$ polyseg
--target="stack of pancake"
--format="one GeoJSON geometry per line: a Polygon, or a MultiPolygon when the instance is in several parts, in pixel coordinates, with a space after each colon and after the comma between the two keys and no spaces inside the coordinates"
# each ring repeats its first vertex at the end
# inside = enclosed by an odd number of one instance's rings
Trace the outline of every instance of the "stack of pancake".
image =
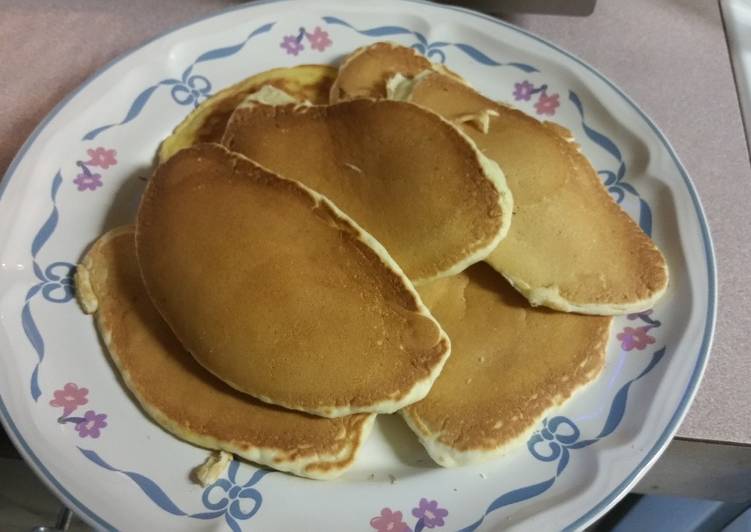
{"type": "Polygon", "coordinates": [[[451,467],[497,456],[527,435],[543,415],[595,378],[602,369],[613,315],[649,309],[668,287],[667,263],[655,245],[609,196],[569,131],[483,97],[458,75],[403,46],[379,43],[353,51],[338,68],[313,65],[268,70],[220,92],[195,109],[159,147],[159,163],[143,196],[134,225],[117,228],[100,237],[84,257],[76,273],[77,293],[85,312],[91,313],[123,381],[149,416],[180,439],[309,478],[333,478],[351,466],[377,415],[400,412],[435,462],[451,467]]]}

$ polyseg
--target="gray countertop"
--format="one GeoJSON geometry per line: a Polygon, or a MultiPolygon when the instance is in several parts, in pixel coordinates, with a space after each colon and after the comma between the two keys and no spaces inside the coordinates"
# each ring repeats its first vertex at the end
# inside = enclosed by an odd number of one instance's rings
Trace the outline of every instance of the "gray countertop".
{"type": "MultiPolygon", "coordinates": [[[[745,240],[751,228],[749,210],[751,203],[751,171],[718,3],[711,1],[600,0],[591,16],[581,18],[545,15],[511,15],[504,18],[551,40],[592,64],[624,89],[650,115],[670,139],[697,186],[711,226],[718,263],[719,311],[715,340],[707,371],[696,399],[678,433],[680,438],[751,445],[751,425],[746,421],[751,415],[751,272],[751,248],[745,240]]],[[[0,173],[4,170],[29,133],[56,103],[98,69],[123,52],[172,27],[233,4],[222,0],[177,0],[114,2],[91,0],[0,0],[0,80],[0,173]]],[[[479,0],[462,3],[494,11],[503,1],[479,0]]]]}

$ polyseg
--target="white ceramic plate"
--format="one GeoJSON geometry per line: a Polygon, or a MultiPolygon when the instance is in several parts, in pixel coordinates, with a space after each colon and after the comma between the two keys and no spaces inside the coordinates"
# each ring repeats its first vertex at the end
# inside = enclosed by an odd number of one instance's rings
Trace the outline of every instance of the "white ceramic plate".
{"type": "Polygon", "coordinates": [[[707,360],[715,316],[715,271],[710,237],[694,187],[664,136],[627,96],[594,69],[546,41],[479,13],[414,1],[351,2],[301,1],[260,2],[207,18],[159,38],[109,65],[53,110],[23,147],[0,185],[0,418],[25,458],[60,497],[91,524],[105,529],[260,530],[389,530],[522,528],[527,529],[580,528],[595,519],[627,492],[665,448],[691,402],[707,360]],[[338,481],[317,482],[262,470],[235,461],[226,478],[205,490],[187,481],[187,472],[206,457],[205,451],[177,441],[146,418],[124,390],[101,348],[90,317],[83,315],[73,299],[70,271],[90,242],[107,229],[131,220],[158,144],[198,101],[220,88],[256,72],[282,65],[334,62],[357,46],[386,39],[413,46],[433,60],[444,61],[489,96],[512,103],[536,117],[558,121],[573,131],[612,194],[666,252],[672,275],[670,291],[652,312],[617,319],[603,376],[544,422],[527,443],[502,458],[477,466],[452,469],[436,468],[398,418],[381,416],[355,467],[338,481]]]}

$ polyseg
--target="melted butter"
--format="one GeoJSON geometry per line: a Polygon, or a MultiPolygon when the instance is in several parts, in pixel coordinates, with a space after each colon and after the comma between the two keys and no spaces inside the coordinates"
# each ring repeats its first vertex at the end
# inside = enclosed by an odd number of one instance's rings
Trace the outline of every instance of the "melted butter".
{"type": "Polygon", "coordinates": [[[207,487],[221,478],[225,473],[233,459],[233,455],[223,451],[218,451],[210,454],[204,462],[204,463],[194,469],[193,474],[194,479],[203,487],[207,487]]]}

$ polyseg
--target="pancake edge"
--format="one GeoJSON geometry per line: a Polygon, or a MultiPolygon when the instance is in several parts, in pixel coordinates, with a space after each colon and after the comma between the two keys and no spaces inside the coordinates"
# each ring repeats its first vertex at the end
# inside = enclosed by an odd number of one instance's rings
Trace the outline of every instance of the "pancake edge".
{"type": "MultiPolygon", "coordinates": [[[[350,98],[339,99],[339,77],[338,72],[346,68],[353,61],[373,47],[380,45],[385,45],[394,48],[406,48],[405,46],[394,41],[378,41],[378,42],[365,45],[359,47],[346,56],[339,66],[336,67],[337,73],[330,89],[329,100],[330,105],[350,98]]],[[[470,87],[472,86],[467,80],[444,65],[439,63],[433,63],[425,56],[419,53],[413,48],[409,48],[412,52],[414,56],[424,59],[431,67],[435,71],[446,75],[470,87]]]]}
{"type": "Polygon", "coordinates": [[[545,287],[531,288],[525,281],[513,277],[503,272],[488,259],[487,263],[497,272],[501,275],[519,292],[526,298],[533,307],[541,306],[568,313],[577,313],[587,315],[614,316],[641,312],[651,309],[665,294],[669,285],[669,270],[665,268],[667,282],[659,290],[654,292],[649,298],[626,303],[574,303],[561,296],[559,287],[556,285],[545,287]]]}
{"type": "MultiPolygon", "coordinates": [[[[200,124],[205,123],[210,114],[204,117],[203,113],[229,96],[235,95],[239,90],[243,90],[245,84],[257,76],[264,74],[269,74],[276,71],[288,71],[300,68],[319,68],[328,72],[328,74],[335,74],[337,69],[327,64],[303,64],[287,67],[277,67],[260,72],[247,77],[233,84],[210,96],[187,114],[171,131],[160,143],[156,155],[156,160],[157,164],[161,164],[167,160],[179,150],[174,149],[172,139],[184,131],[189,129],[196,119],[200,117],[200,124]]],[[[335,79],[336,76],[331,76],[335,79]]]]}
{"type": "MultiPolygon", "coordinates": [[[[666,279],[665,284],[648,298],[624,303],[576,303],[564,298],[560,293],[560,288],[556,285],[533,288],[523,280],[509,275],[496,265],[489,256],[493,249],[483,260],[506,279],[512,286],[526,298],[533,307],[541,306],[569,313],[609,316],[640,312],[650,309],[663,297],[669,285],[669,269],[663,253],[654,242],[649,235],[645,235],[660,254],[666,279]]],[[[426,69],[411,79],[398,73],[388,80],[387,88],[393,97],[409,101],[414,85],[424,78],[441,72],[431,69],[426,69]]],[[[571,131],[555,122],[546,121],[542,122],[538,120],[541,126],[549,129],[574,147],[591,168],[591,163],[582,151],[581,146],[577,144],[571,131]]],[[[503,102],[495,102],[499,105],[518,112],[517,109],[503,102]]],[[[631,217],[618,205],[630,222],[635,223],[631,217]]],[[[638,230],[643,232],[638,226],[638,230]]]]}
{"type": "MultiPolygon", "coordinates": [[[[179,151],[195,149],[199,146],[211,146],[215,149],[219,149],[231,157],[243,160],[282,181],[289,183],[298,188],[313,200],[313,208],[324,207],[352,230],[353,236],[372,250],[378,257],[386,269],[391,271],[401,282],[406,291],[412,296],[417,308],[414,312],[432,321],[438,329],[438,339],[435,345],[441,344],[445,346],[443,356],[431,370],[427,377],[417,380],[409,390],[398,399],[386,399],[364,407],[320,407],[304,409],[298,406],[272,401],[270,397],[259,394],[250,394],[231,381],[216,374],[195,356],[196,361],[218,378],[232,387],[261,401],[289,409],[329,418],[335,418],[360,413],[391,414],[425,397],[440,374],[451,353],[451,344],[448,335],[423,302],[410,280],[380,242],[361,227],[351,218],[326,197],[296,180],[285,178],[243,155],[229,150],[221,144],[207,143],[192,146],[179,151]]],[[[138,222],[136,228],[136,243],[139,239],[138,222]]],[[[147,283],[144,283],[147,293],[152,300],[147,283]]],[[[153,181],[150,180],[144,195],[146,194],[153,181]]],[[[139,206],[138,218],[140,219],[141,211],[139,206]]]]}
{"type": "MultiPolygon", "coordinates": [[[[151,405],[141,396],[133,382],[130,373],[123,368],[119,355],[112,342],[112,335],[108,332],[107,322],[101,315],[97,308],[94,312],[96,328],[125,386],[141,408],[155,423],[178,439],[203,448],[226,452],[279,471],[287,472],[303,477],[321,480],[333,479],[339,476],[353,464],[374,423],[376,415],[372,414],[364,418],[356,435],[350,439],[340,452],[330,455],[318,454],[292,460],[288,459],[283,452],[273,448],[254,446],[244,448],[231,441],[223,440],[213,436],[202,436],[190,432],[168,416],[161,410],[151,405]]],[[[91,297],[97,298],[90,284],[88,271],[93,261],[91,254],[117,237],[135,231],[134,226],[122,226],[109,231],[99,237],[86,253],[80,264],[76,267],[76,279],[88,284],[85,299],[89,306],[82,305],[85,314],[91,314],[91,297]]]]}
{"type": "Polygon", "coordinates": [[[504,455],[527,442],[529,438],[535,431],[540,422],[566,403],[574,399],[577,394],[592,385],[602,373],[605,365],[607,350],[612,330],[613,319],[611,319],[606,336],[601,348],[604,352],[602,365],[590,374],[587,381],[577,387],[566,397],[560,394],[552,398],[552,404],[537,416],[531,419],[527,427],[516,436],[490,449],[480,448],[460,450],[442,443],[438,440],[441,434],[429,433],[424,429],[421,420],[404,409],[399,412],[402,417],[421,443],[430,457],[438,464],[447,468],[478,464],[504,455]]]}
{"type": "MultiPolygon", "coordinates": [[[[473,140],[454,124],[431,110],[408,101],[394,99],[390,101],[402,101],[429,113],[454,130],[468,143],[472,150],[485,178],[491,182],[498,194],[498,200],[497,204],[501,210],[501,217],[499,229],[490,242],[484,246],[478,248],[461,260],[456,262],[452,266],[429,277],[416,278],[410,281],[415,287],[441,278],[455,275],[463,271],[470,266],[483,260],[488,257],[508,234],[512,222],[513,206],[513,196],[507,184],[505,176],[498,163],[484,155],[478,148],[473,140]]],[[[303,112],[316,107],[327,107],[327,105],[315,105],[303,103],[293,104],[277,104],[275,100],[268,100],[260,96],[252,100],[247,101],[237,108],[235,112],[240,112],[244,109],[251,109],[259,104],[273,107],[294,106],[294,110],[303,112]]],[[[329,105],[340,105],[353,100],[343,100],[329,105]]],[[[234,111],[228,122],[228,127],[233,121],[235,114],[234,111]]],[[[361,100],[378,101],[372,98],[357,98],[361,100]]]]}

